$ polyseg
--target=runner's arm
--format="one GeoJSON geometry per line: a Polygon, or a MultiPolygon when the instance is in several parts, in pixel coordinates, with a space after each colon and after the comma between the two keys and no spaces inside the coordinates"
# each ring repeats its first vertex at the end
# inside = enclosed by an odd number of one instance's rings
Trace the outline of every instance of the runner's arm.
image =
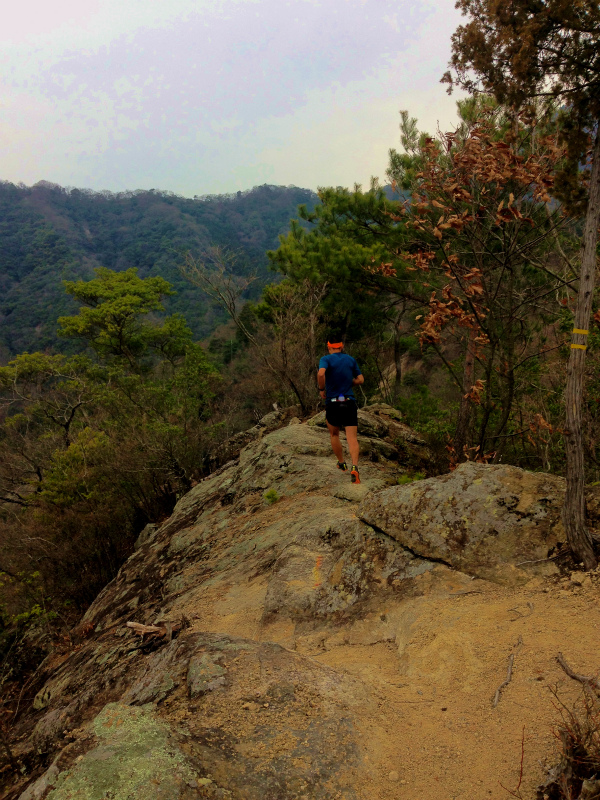
{"type": "Polygon", "coordinates": [[[325,379],[326,368],[319,368],[317,375],[317,381],[320,392],[321,397],[323,398],[325,397],[326,377],[325,379]]]}
{"type": "Polygon", "coordinates": [[[352,385],[358,386],[364,383],[364,377],[361,372],[357,362],[353,358],[353,371],[354,377],[352,383],[352,385]]]}

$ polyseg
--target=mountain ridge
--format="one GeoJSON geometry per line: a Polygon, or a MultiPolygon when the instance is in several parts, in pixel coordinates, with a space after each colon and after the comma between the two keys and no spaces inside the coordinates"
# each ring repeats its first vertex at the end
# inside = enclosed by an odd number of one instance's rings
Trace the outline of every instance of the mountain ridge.
{"type": "Polygon", "coordinates": [[[196,338],[204,338],[222,319],[222,314],[211,305],[199,290],[183,279],[178,268],[186,251],[200,253],[215,244],[239,253],[237,269],[241,274],[256,273],[258,278],[253,287],[255,295],[271,278],[265,251],[278,246],[278,235],[285,233],[300,203],[313,208],[318,199],[313,191],[294,187],[262,186],[228,195],[210,195],[185,198],[172,193],[152,190],[112,193],[62,187],[43,181],[29,188],[0,180],[0,360],[5,361],[19,352],[51,348],[68,351],[73,345],[60,340],[55,334],[57,317],[76,311],[75,303],[63,293],[62,280],[92,277],[94,267],[101,266],[120,271],[134,266],[142,277],[160,275],[172,283],[178,293],[164,303],[168,313],[179,312],[184,314],[196,338]]]}
{"type": "MultiPolygon", "coordinates": [[[[40,668],[23,701],[14,753],[31,768],[5,795],[10,800],[94,800],[143,796],[151,800],[342,800],[499,799],[518,781],[522,731],[526,727],[521,792],[533,792],[555,755],[551,728],[556,718],[551,687],[559,687],[562,700],[572,704],[579,690],[555,662],[559,647],[584,675],[596,668],[595,633],[600,623],[599,576],[559,569],[557,560],[541,557],[561,536],[562,479],[505,465],[463,464],[454,473],[413,483],[397,480],[428,463],[428,450],[395,409],[379,403],[359,410],[362,485],[353,485],[336,467],[320,415],[303,424],[277,411],[265,418],[241,453],[182,497],[169,519],[146,532],[116,578],[97,596],[61,653],[53,653],[40,668]],[[415,524],[406,544],[393,503],[402,503],[415,524]],[[509,655],[516,661],[512,681],[503,685],[509,655]],[[428,553],[439,542],[453,553],[428,553]],[[578,621],[578,636],[571,635],[574,615],[578,621]]],[[[589,499],[595,520],[600,512],[599,492],[592,487],[589,499]]]]}

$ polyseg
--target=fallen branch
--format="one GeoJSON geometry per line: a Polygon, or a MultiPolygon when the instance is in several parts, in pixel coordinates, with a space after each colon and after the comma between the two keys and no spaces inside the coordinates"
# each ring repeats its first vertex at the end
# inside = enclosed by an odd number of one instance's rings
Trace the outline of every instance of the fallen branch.
{"type": "Polygon", "coordinates": [[[582,683],[586,687],[588,687],[600,694],[600,683],[597,677],[591,676],[584,676],[574,672],[566,661],[562,653],[559,652],[556,658],[558,663],[566,674],[575,681],[582,683]]]}
{"type": "Polygon", "coordinates": [[[534,604],[531,602],[527,602],[527,606],[529,609],[529,613],[525,614],[519,611],[517,607],[509,609],[509,611],[516,613],[517,617],[510,621],[515,621],[518,619],[525,619],[532,615],[534,610],[534,604]]]}
{"type": "Polygon", "coordinates": [[[147,625],[131,621],[126,622],[126,626],[142,637],[142,639],[147,636],[159,638],[165,636],[167,641],[171,642],[174,633],[186,626],[187,622],[183,619],[178,622],[159,622],[154,625],[147,625]]]}
{"type": "Polygon", "coordinates": [[[520,635],[514,650],[510,655],[508,659],[507,677],[496,690],[492,703],[492,707],[496,708],[499,702],[502,691],[509,684],[512,677],[512,673],[515,656],[519,651],[523,643],[520,635]]]}
{"type": "Polygon", "coordinates": [[[536,564],[550,561],[555,560],[559,558],[566,553],[562,552],[556,555],[544,558],[533,560],[528,560],[520,562],[515,565],[517,567],[528,564],[536,564]]]}

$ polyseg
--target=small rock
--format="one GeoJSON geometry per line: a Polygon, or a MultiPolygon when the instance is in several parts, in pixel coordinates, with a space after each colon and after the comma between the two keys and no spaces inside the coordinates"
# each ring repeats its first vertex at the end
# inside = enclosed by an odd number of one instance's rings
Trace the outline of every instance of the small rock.
{"type": "Polygon", "coordinates": [[[399,780],[399,776],[398,772],[394,771],[391,771],[388,776],[388,779],[393,782],[397,782],[399,780]]]}
{"type": "Polygon", "coordinates": [[[293,425],[301,424],[301,420],[297,417],[292,417],[289,423],[290,426],[293,425]]]}
{"type": "Polygon", "coordinates": [[[258,423],[259,427],[274,429],[280,421],[282,417],[281,411],[276,410],[271,412],[270,412],[260,419],[258,423]]]}
{"type": "Polygon", "coordinates": [[[577,586],[583,585],[586,576],[585,573],[579,572],[573,572],[570,577],[571,583],[577,586]]]}
{"type": "Polygon", "coordinates": [[[190,698],[194,698],[215,690],[224,686],[226,681],[227,670],[217,662],[222,658],[221,654],[212,655],[207,653],[200,653],[192,657],[189,663],[187,677],[187,682],[190,698]]]}

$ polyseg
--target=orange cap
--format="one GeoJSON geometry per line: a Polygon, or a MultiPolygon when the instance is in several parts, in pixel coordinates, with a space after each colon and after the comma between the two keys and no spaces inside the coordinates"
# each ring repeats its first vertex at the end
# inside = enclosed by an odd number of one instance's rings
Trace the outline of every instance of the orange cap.
{"type": "Polygon", "coordinates": [[[327,343],[328,347],[335,349],[339,349],[344,347],[343,342],[337,343],[331,343],[328,341],[327,343]]]}

